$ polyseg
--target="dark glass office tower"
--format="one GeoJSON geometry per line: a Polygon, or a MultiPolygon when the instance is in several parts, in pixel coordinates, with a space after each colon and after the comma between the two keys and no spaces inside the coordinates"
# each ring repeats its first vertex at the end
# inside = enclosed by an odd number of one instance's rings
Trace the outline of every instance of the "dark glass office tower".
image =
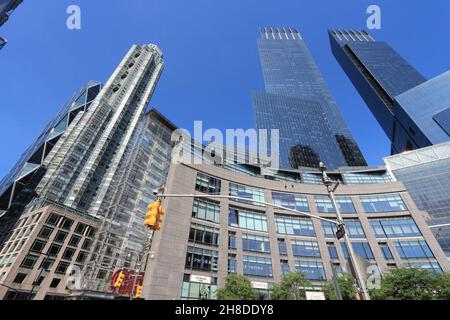
{"type": "Polygon", "coordinates": [[[363,166],[367,164],[347,125],[343,119],[338,107],[327,86],[312,56],[298,31],[292,28],[262,28],[261,37],[258,41],[258,46],[265,84],[266,92],[253,92],[253,99],[254,115],[257,129],[278,129],[280,133],[280,166],[284,168],[317,167],[320,161],[324,162],[331,168],[350,166],[363,166]]]}
{"type": "Polygon", "coordinates": [[[329,30],[332,52],[392,142],[392,154],[400,153],[404,151],[416,149],[450,141],[450,81],[450,71],[428,81],[422,75],[385,42],[377,41],[365,31],[355,30],[329,30]]]}

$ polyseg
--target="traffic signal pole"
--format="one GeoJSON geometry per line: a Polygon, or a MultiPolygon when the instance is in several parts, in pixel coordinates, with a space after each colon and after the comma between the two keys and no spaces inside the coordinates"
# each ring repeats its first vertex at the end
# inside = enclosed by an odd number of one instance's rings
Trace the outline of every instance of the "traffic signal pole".
{"type": "Polygon", "coordinates": [[[362,293],[364,297],[364,300],[370,300],[370,296],[364,280],[362,276],[362,272],[359,267],[356,261],[356,257],[347,230],[335,197],[334,193],[339,184],[336,184],[334,187],[332,181],[327,174],[327,170],[326,166],[322,163],[320,163],[320,169],[322,173],[323,177],[323,182],[326,187],[333,206],[336,212],[338,223],[343,232],[343,238],[347,247],[350,262],[355,273],[355,276],[358,283],[360,293],[362,293]]]}

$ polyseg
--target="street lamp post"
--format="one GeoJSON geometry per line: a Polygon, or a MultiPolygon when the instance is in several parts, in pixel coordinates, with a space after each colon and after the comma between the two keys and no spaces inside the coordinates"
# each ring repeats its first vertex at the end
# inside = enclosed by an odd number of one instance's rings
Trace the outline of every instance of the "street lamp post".
{"type": "Polygon", "coordinates": [[[46,265],[49,255],[41,252],[41,253],[39,254],[44,256],[43,263],[43,268],[41,268],[37,276],[33,282],[32,287],[29,293],[30,296],[30,300],[33,300],[33,296],[35,288],[37,284],[37,280],[38,282],[42,276],[43,273],[47,271],[46,269],[46,265]]]}
{"type": "Polygon", "coordinates": [[[359,267],[356,261],[355,254],[343,219],[339,208],[337,204],[336,199],[334,193],[339,184],[333,186],[333,182],[329,177],[327,173],[327,169],[324,163],[320,162],[320,167],[323,177],[323,182],[326,187],[333,206],[336,212],[339,228],[341,229],[344,240],[348,250],[350,262],[355,273],[356,279],[358,283],[360,292],[363,294],[365,300],[370,300],[370,296],[367,289],[365,282],[362,276],[362,272],[359,267]]]}
{"type": "Polygon", "coordinates": [[[136,261],[135,272],[134,276],[132,289],[130,295],[130,300],[133,300],[133,298],[136,288],[137,280],[140,274],[141,270],[141,255],[138,253],[134,251],[130,251],[130,255],[135,254],[137,259],[136,261]]]}

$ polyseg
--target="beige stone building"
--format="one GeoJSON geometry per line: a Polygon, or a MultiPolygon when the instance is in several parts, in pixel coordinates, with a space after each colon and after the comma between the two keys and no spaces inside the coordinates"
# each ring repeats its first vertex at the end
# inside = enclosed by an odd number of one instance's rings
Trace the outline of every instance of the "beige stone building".
{"type": "Polygon", "coordinates": [[[99,220],[93,217],[44,199],[39,199],[31,204],[28,209],[15,224],[0,254],[0,299],[14,299],[25,300],[29,299],[44,300],[50,300],[65,299],[71,292],[67,286],[71,282],[70,275],[76,275],[77,270],[82,270],[88,262],[93,248],[95,233],[98,227],[99,220]]]}

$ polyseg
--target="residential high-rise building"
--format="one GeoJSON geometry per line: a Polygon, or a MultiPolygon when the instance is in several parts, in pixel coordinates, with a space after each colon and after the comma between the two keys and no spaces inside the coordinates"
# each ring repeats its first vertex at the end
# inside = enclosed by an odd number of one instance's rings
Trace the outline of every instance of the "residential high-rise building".
{"type": "MultiPolygon", "coordinates": [[[[258,40],[258,46],[265,84],[265,92],[253,92],[253,101],[254,116],[257,129],[278,129],[280,134],[280,165],[284,168],[318,167],[320,161],[324,162],[331,168],[350,166],[363,166],[368,165],[343,118],[338,107],[301,35],[295,28],[261,28],[261,36],[258,40]]],[[[279,150],[270,150],[276,152],[279,150]]]]}
{"type": "Polygon", "coordinates": [[[173,127],[155,109],[145,116],[146,108],[158,81],[163,68],[163,56],[156,45],[133,45],[105,85],[92,81],[75,94],[1,182],[0,189],[1,218],[0,223],[2,229],[0,250],[10,240],[11,232],[23,215],[31,211],[30,203],[40,200],[97,218],[99,222],[97,235],[93,240],[96,255],[83,266],[96,279],[105,280],[119,263],[125,263],[123,255],[128,250],[139,250],[145,240],[143,227],[135,227],[141,225],[143,204],[151,193],[145,187],[152,188],[163,183],[170,154],[170,131],[173,127]]]}
{"type": "Polygon", "coordinates": [[[428,213],[430,218],[427,222],[450,261],[450,190],[449,186],[450,176],[450,142],[449,142],[385,158],[386,167],[398,181],[401,181],[406,187],[409,193],[419,209],[428,213]]]}
{"type": "Polygon", "coordinates": [[[450,140],[450,71],[428,80],[385,42],[377,41],[365,31],[336,29],[329,31],[332,52],[370,109],[392,143],[392,155],[445,142],[450,140]]]}

